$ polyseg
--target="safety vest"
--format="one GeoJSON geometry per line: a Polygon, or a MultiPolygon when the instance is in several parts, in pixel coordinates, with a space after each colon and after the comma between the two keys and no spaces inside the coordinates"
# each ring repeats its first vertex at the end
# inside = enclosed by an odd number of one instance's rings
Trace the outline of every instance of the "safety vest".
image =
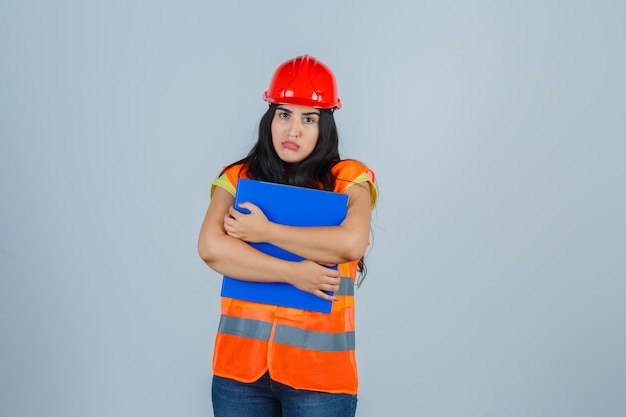
{"type": "MultiPolygon", "coordinates": [[[[294,388],[335,393],[357,394],[358,380],[355,351],[354,288],[358,261],[338,265],[341,277],[339,290],[334,294],[338,300],[333,302],[330,314],[245,301],[222,297],[221,316],[215,342],[213,362],[213,371],[215,375],[244,382],[254,382],[268,371],[274,380],[294,388]]],[[[343,192],[349,185],[359,182],[369,182],[371,186],[372,208],[376,201],[375,177],[373,172],[357,161],[347,160],[337,164],[333,169],[336,180],[335,192],[343,192]]],[[[212,185],[225,187],[233,194],[239,177],[247,177],[245,167],[237,165],[230,168],[212,185]]]]}

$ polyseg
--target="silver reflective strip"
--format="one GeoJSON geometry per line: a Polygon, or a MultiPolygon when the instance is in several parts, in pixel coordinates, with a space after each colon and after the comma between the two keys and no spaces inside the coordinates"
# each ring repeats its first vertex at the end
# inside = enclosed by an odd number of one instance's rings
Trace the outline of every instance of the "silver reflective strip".
{"type": "Polygon", "coordinates": [[[340,282],[340,286],[339,290],[334,294],[336,295],[347,296],[354,296],[354,283],[352,278],[348,277],[341,277],[340,282]]]}
{"type": "Polygon", "coordinates": [[[269,340],[272,327],[272,323],[250,319],[240,318],[223,315],[221,315],[218,332],[225,334],[251,338],[265,341],[269,340]]]}
{"type": "Polygon", "coordinates": [[[312,350],[328,352],[339,352],[355,349],[355,335],[353,331],[338,333],[329,333],[306,330],[284,325],[277,325],[274,337],[274,342],[312,350]]]}

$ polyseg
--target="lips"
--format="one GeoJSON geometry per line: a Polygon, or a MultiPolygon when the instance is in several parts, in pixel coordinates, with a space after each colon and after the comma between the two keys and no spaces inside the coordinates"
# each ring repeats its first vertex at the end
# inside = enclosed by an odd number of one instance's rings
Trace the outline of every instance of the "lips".
{"type": "Polygon", "coordinates": [[[296,143],[288,140],[281,143],[282,146],[287,149],[292,150],[297,150],[301,147],[296,143]]]}

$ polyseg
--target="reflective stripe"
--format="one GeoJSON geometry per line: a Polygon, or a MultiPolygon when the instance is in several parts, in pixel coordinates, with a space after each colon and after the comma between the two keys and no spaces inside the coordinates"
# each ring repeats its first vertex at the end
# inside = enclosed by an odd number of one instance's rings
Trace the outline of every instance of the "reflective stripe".
{"type": "Polygon", "coordinates": [[[354,282],[352,278],[350,277],[341,277],[340,282],[340,286],[339,290],[335,293],[335,295],[346,296],[354,296],[354,282]]]}
{"type": "Polygon", "coordinates": [[[276,327],[274,338],[274,342],[307,349],[328,352],[339,352],[355,349],[355,335],[353,331],[338,333],[331,333],[312,331],[279,324],[276,327]]]}
{"type": "Polygon", "coordinates": [[[221,315],[218,332],[226,334],[250,338],[266,341],[269,339],[272,327],[272,323],[250,319],[240,318],[223,315],[221,315]]]}

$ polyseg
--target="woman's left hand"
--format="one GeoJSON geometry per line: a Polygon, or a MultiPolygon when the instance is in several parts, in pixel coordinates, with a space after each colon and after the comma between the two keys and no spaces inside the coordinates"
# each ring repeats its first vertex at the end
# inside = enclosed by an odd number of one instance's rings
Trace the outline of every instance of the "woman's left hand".
{"type": "Polygon", "coordinates": [[[229,236],[234,237],[246,242],[255,243],[268,241],[265,237],[268,229],[271,224],[261,209],[253,203],[247,202],[238,205],[250,211],[249,215],[242,213],[231,206],[228,212],[224,218],[224,229],[229,236]]]}

